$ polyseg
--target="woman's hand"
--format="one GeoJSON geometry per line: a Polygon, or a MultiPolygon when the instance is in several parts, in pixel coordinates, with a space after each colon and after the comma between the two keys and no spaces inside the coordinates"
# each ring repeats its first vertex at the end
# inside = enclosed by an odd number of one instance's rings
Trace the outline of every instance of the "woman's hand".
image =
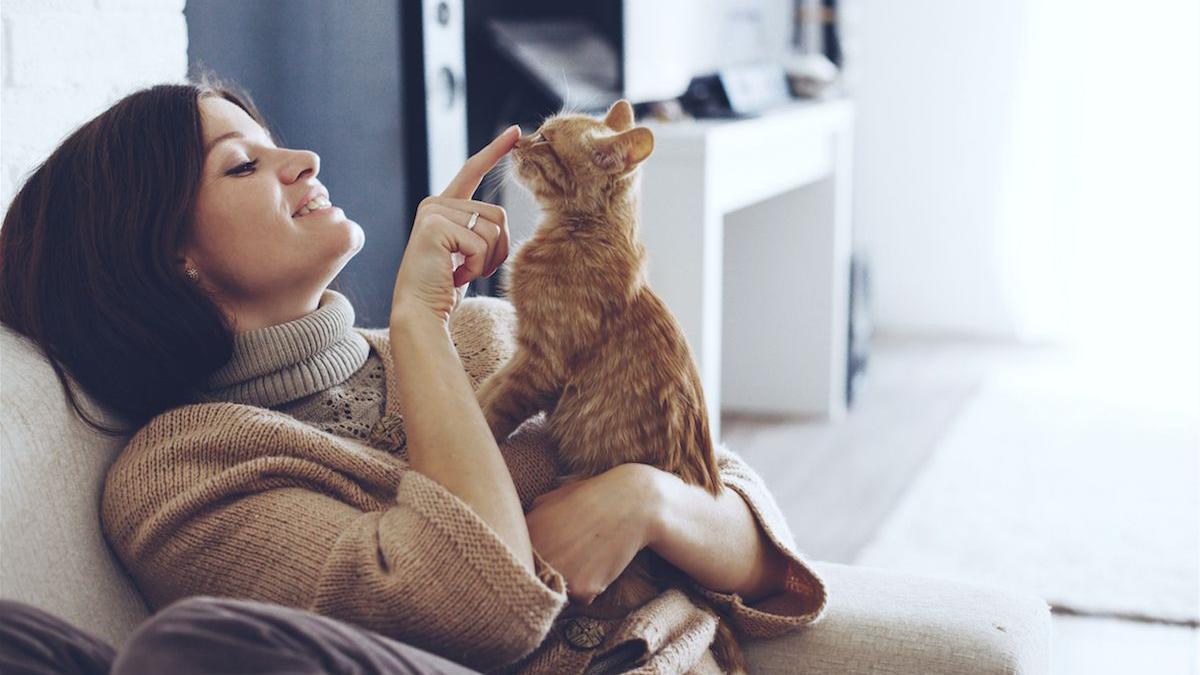
{"type": "Polygon", "coordinates": [[[657,470],[647,464],[628,463],[619,465],[599,475],[570,482],[536,498],[526,519],[533,548],[552,566],[564,576],[568,594],[572,600],[590,604],[625,569],[635,555],[654,538],[660,503],[653,472],[657,470]]]}
{"type": "Polygon", "coordinates": [[[391,318],[394,323],[398,316],[429,315],[448,327],[449,317],[461,300],[470,281],[493,274],[508,256],[509,234],[504,210],[496,205],[470,199],[484,176],[515,144],[520,135],[520,128],[513,125],[469,159],[441,195],[425,197],[419,205],[397,276],[393,297],[391,318]],[[473,211],[480,215],[473,230],[466,229],[473,211]],[[455,270],[453,256],[456,252],[464,258],[462,265],[455,270]]]}

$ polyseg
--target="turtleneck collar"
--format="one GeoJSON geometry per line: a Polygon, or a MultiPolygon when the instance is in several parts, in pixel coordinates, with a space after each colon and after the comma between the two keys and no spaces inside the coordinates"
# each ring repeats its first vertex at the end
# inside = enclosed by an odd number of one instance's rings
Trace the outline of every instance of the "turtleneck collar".
{"type": "Polygon", "coordinates": [[[295,320],[235,334],[233,355],[229,362],[209,378],[207,395],[218,400],[267,407],[271,407],[307,396],[344,382],[366,362],[370,348],[365,338],[353,328],[355,316],[353,306],[343,294],[327,288],[321,296],[316,310],[295,320]]]}

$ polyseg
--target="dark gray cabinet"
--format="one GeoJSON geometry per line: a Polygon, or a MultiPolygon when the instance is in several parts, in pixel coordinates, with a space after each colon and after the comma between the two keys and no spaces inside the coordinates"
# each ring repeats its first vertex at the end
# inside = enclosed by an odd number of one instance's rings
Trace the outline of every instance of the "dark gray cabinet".
{"type": "Polygon", "coordinates": [[[337,2],[314,0],[188,0],[186,7],[189,66],[202,62],[220,75],[234,79],[249,92],[285,147],[312,149],[321,156],[320,179],[346,213],[363,227],[367,238],[363,249],[347,264],[335,284],[355,304],[358,326],[386,327],[395,277],[411,225],[411,206],[424,195],[411,195],[405,121],[405,75],[402,65],[404,34],[400,0],[345,0],[337,2]]]}

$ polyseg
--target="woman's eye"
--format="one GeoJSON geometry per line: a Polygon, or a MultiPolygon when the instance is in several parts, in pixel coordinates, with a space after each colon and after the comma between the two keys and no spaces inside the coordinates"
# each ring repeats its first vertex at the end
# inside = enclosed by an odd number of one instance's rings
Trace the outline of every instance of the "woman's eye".
{"type": "Polygon", "coordinates": [[[232,175],[242,173],[253,170],[258,162],[258,160],[256,159],[237,166],[230,170],[228,173],[232,175]]]}

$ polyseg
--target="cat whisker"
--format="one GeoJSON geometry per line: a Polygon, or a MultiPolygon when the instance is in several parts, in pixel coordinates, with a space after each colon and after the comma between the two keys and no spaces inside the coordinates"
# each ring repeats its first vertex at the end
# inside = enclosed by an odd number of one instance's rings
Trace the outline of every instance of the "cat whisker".
{"type": "Polygon", "coordinates": [[[485,177],[480,186],[480,198],[485,201],[496,201],[499,196],[502,179],[500,174],[489,173],[485,177]]]}
{"type": "Polygon", "coordinates": [[[516,166],[510,155],[505,155],[485,176],[481,184],[482,194],[486,200],[494,200],[498,198],[504,188],[517,184],[516,166]]]}
{"type": "Polygon", "coordinates": [[[508,168],[499,164],[486,174],[481,184],[481,195],[487,200],[491,201],[498,197],[503,187],[507,184],[508,168]]]}
{"type": "Polygon", "coordinates": [[[560,63],[560,72],[561,72],[565,90],[565,96],[563,102],[564,106],[570,102],[571,98],[569,82],[565,72],[565,66],[560,63]]]}
{"type": "Polygon", "coordinates": [[[556,117],[579,115],[591,115],[591,111],[601,111],[607,107],[598,95],[592,94],[583,99],[575,100],[565,100],[559,110],[548,114],[542,118],[542,123],[549,119],[556,117]]]}

